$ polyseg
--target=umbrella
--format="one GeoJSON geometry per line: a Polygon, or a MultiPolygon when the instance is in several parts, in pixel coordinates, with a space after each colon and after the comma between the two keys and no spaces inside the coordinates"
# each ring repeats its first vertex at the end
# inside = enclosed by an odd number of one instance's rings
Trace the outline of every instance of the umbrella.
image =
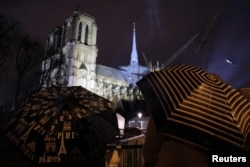
{"type": "Polygon", "coordinates": [[[157,130],[161,133],[173,138],[197,145],[198,146],[207,150],[222,149],[246,149],[250,130],[250,103],[241,93],[225,82],[217,75],[209,73],[198,67],[185,65],[177,65],[177,66],[166,68],[159,71],[152,72],[148,74],[137,83],[147,103],[151,105],[151,112],[156,124],[157,130]]]}
{"type": "Polygon", "coordinates": [[[242,88],[239,90],[242,94],[244,96],[248,99],[250,100],[250,87],[248,88],[242,88]]]}
{"type": "Polygon", "coordinates": [[[25,104],[18,108],[8,121],[5,136],[29,159],[34,162],[42,165],[76,163],[88,162],[96,159],[101,156],[104,156],[106,144],[113,140],[119,133],[117,120],[114,110],[113,103],[79,86],[79,87],[53,86],[32,95],[25,103],[25,104]]]}

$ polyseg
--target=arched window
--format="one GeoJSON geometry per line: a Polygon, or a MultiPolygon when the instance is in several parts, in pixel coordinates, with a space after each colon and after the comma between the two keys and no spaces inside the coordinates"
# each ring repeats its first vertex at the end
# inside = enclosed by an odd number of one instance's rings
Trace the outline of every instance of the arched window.
{"type": "Polygon", "coordinates": [[[88,45],[88,33],[89,29],[87,24],[85,30],[85,37],[84,44],[87,45],[88,45]]]}
{"type": "Polygon", "coordinates": [[[66,28],[67,30],[67,25],[65,23],[63,26],[62,40],[62,45],[66,44],[65,43],[66,35],[66,30],[67,32],[66,28]]]}
{"type": "Polygon", "coordinates": [[[82,42],[81,41],[81,37],[82,31],[82,22],[80,22],[78,29],[78,41],[82,42]]]}
{"type": "Polygon", "coordinates": [[[66,30],[66,34],[65,39],[67,43],[68,39],[69,41],[71,37],[70,38],[70,33],[71,27],[69,26],[71,26],[70,22],[67,22],[66,30]]]}

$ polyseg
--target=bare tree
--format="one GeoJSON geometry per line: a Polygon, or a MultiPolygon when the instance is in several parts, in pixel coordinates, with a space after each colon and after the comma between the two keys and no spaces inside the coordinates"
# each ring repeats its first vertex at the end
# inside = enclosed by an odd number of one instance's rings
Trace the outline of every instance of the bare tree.
{"type": "Polygon", "coordinates": [[[0,74],[5,74],[0,76],[0,79],[5,81],[0,83],[1,90],[6,90],[0,98],[1,103],[5,104],[6,99],[9,102],[13,101],[12,109],[15,109],[16,105],[21,99],[25,99],[28,95],[35,91],[39,91],[45,83],[49,81],[51,72],[56,69],[60,69],[61,66],[64,62],[60,53],[56,50],[51,48],[47,49],[45,55],[45,48],[36,40],[32,39],[27,35],[22,30],[18,22],[12,20],[6,16],[0,15],[0,74]],[[8,92],[7,89],[12,89],[8,92]],[[9,95],[5,97],[4,94],[9,95]],[[47,67],[43,69],[43,67],[47,67]]]}
{"type": "Polygon", "coordinates": [[[14,53],[16,62],[17,78],[17,84],[15,96],[13,105],[13,109],[15,109],[16,103],[18,102],[21,91],[25,97],[29,94],[29,91],[27,91],[33,87],[37,87],[38,86],[40,77],[38,76],[37,78],[36,74],[41,70],[41,63],[43,59],[43,54],[44,56],[43,50],[44,50],[41,44],[37,41],[33,40],[27,36],[23,36],[25,37],[22,37],[16,41],[16,49],[14,53]]]}
{"type": "Polygon", "coordinates": [[[12,55],[13,45],[14,40],[20,35],[21,30],[20,25],[19,23],[15,21],[10,19],[3,15],[0,15],[0,68],[6,61],[7,56],[11,56],[12,55]]]}

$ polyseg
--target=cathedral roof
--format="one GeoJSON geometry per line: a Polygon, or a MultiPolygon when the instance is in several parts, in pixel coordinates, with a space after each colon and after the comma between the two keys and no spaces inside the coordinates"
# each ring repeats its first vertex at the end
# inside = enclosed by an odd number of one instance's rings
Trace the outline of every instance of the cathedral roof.
{"type": "Polygon", "coordinates": [[[122,81],[127,82],[127,77],[125,72],[121,70],[114,68],[98,64],[96,66],[96,75],[102,76],[107,78],[111,78],[113,79],[122,81]]]}

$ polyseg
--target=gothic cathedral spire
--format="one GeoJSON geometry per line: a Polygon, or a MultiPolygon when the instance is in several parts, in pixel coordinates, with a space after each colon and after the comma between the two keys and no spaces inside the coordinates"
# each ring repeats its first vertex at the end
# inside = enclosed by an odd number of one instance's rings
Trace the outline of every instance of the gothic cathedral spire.
{"type": "Polygon", "coordinates": [[[133,40],[132,49],[130,62],[130,66],[138,66],[139,62],[138,64],[138,57],[136,45],[136,34],[135,23],[133,23],[133,40]]]}
{"type": "Polygon", "coordinates": [[[127,73],[128,83],[131,85],[135,86],[137,81],[141,78],[141,76],[145,75],[147,73],[148,69],[147,67],[140,66],[139,63],[137,50],[136,43],[136,32],[135,23],[133,23],[133,34],[132,49],[131,53],[130,64],[127,66],[120,66],[119,68],[123,70],[127,73]]]}

